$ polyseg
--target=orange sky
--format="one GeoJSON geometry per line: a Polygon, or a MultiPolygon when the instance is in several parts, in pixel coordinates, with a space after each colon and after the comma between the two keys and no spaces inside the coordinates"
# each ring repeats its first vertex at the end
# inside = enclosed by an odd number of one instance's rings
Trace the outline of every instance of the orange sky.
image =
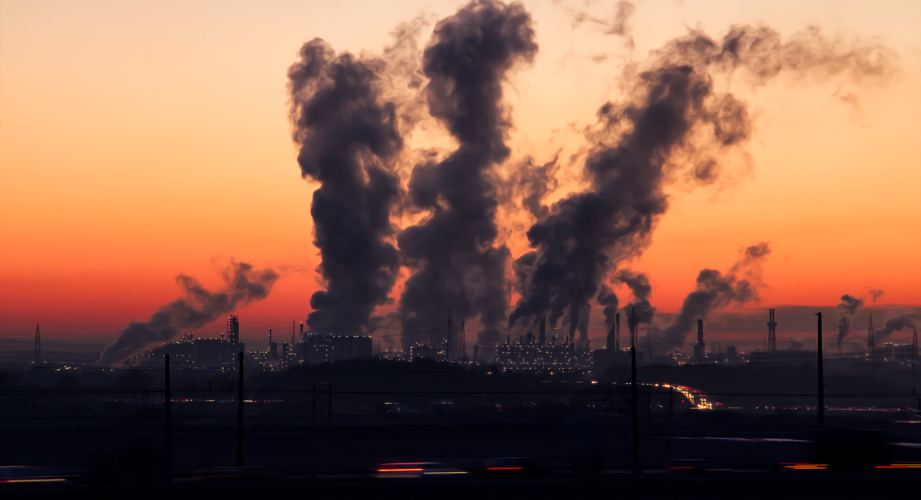
{"type": "MultiPolygon", "coordinates": [[[[36,2],[23,0],[0,3],[0,335],[29,335],[39,319],[48,335],[114,336],[129,319],[146,319],[158,306],[179,296],[173,278],[182,271],[215,286],[220,269],[232,258],[285,270],[270,297],[239,312],[244,328],[287,330],[291,320],[309,314],[308,298],[317,288],[317,250],[311,245],[310,184],[300,178],[287,119],[286,72],[302,42],[320,35],[338,50],[379,52],[395,25],[423,13],[433,20],[451,14],[462,2],[36,2]]],[[[732,89],[747,99],[757,117],[755,134],[748,148],[754,170],[725,191],[676,191],[646,253],[630,267],[648,273],[654,285],[652,301],[661,311],[675,312],[701,268],[728,269],[742,246],[766,240],[774,250],[763,271],[768,288],[755,308],[785,305],[833,305],[842,293],[862,295],[872,288],[885,290],[882,304],[921,305],[921,31],[921,5],[917,2],[730,2],[684,1],[639,2],[632,23],[636,48],[629,53],[620,41],[586,25],[575,30],[564,8],[550,1],[525,2],[534,16],[540,52],[533,66],[521,72],[506,90],[516,126],[509,141],[517,158],[530,154],[543,161],[559,149],[575,151],[582,139],[565,127],[591,125],[599,105],[618,96],[617,76],[626,58],[642,62],[649,50],[693,26],[720,37],[731,24],[764,22],[788,36],[810,24],[819,24],[827,35],[841,38],[878,37],[899,53],[901,74],[886,86],[781,80],[756,90],[732,89]],[[856,95],[859,107],[842,102],[835,95],[856,95]]],[[[614,2],[596,2],[587,7],[598,16],[610,16],[614,2]]],[[[508,241],[516,256],[524,250],[522,234],[508,241]]],[[[416,134],[415,145],[440,138],[416,134]]]]}

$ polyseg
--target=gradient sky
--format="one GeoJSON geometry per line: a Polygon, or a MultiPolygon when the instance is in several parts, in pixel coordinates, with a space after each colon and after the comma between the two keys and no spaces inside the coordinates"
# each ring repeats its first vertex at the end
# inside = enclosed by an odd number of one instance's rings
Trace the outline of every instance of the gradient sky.
{"type": "MultiPolygon", "coordinates": [[[[217,286],[220,271],[232,258],[283,271],[270,298],[239,311],[245,339],[260,337],[268,326],[286,333],[292,319],[309,314],[308,298],[318,287],[309,206],[313,185],[300,178],[287,117],[286,72],[303,42],[321,36],[341,51],[379,53],[396,25],[422,15],[431,22],[452,13],[465,2],[406,1],[280,2],[204,2],[4,1],[0,11],[0,335],[26,338],[39,320],[47,337],[112,337],[131,319],[141,320],[180,293],[173,279],[180,271],[217,286]]],[[[871,2],[815,1],[735,2],[737,1],[639,1],[632,21],[634,50],[588,23],[575,28],[570,11],[583,8],[599,17],[610,18],[616,2],[524,2],[534,17],[540,51],[534,64],[508,84],[507,94],[516,127],[510,140],[515,157],[550,158],[557,150],[574,151],[583,143],[576,131],[592,123],[599,106],[618,97],[618,75],[626,60],[643,61],[648,51],[693,27],[719,38],[732,24],[765,23],[787,37],[811,24],[845,43],[858,37],[877,37],[899,54],[899,75],[886,84],[781,79],[753,91],[732,87],[754,109],[756,132],[748,148],[752,170],[721,190],[672,191],[671,206],[655,233],[652,246],[630,267],[648,273],[654,285],[652,303],[664,312],[676,312],[701,268],[728,269],[743,246],[767,240],[774,250],[763,271],[768,288],[751,310],[790,305],[833,306],[844,293],[860,296],[875,288],[886,292],[877,304],[882,310],[921,305],[921,4],[915,0],[871,2]],[[840,98],[856,96],[856,105],[840,98]]],[[[509,244],[517,258],[527,248],[522,233],[509,223],[509,244]]],[[[439,141],[438,131],[414,135],[414,146],[439,141]]]]}

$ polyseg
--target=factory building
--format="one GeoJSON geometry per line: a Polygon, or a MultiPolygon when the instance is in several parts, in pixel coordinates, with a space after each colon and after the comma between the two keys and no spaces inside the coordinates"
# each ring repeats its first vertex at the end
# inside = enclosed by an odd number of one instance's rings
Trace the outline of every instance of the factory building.
{"type": "Polygon", "coordinates": [[[582,374],[591,369],[592,363],[592,354],[589,349],[579,352],[575,349],[575,344],[571,343],[541,345],[537,343],[522,341],[512,343],[507,338],[507,342],[499,345],[496,350],[496,364],[502,372],[566,374],[582,374]]]}

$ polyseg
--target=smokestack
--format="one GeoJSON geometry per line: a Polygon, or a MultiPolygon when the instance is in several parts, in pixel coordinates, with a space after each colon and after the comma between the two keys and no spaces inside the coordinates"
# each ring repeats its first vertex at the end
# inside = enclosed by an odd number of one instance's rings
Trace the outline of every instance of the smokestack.
{"type": "Polygon", "coordinates": [[[872,320],[872,313],[870,316],[868,331],[868,344],[867,348],[868,354],[872,355],[875,350],[875,346],[874,335],[875,331],[872,320]]]}
{"type": "Polygon", "coordinates": [[[539,328],[539,344],[542,346],[546,345],[546,317],[542,315],[539,328]]]}
{"type": "Polygon", "coordinates": [[[618,351],[621,347],[621,334],[620,332],[621,328],[621,324],[620,313],[616,313],[616,335],[615,339],[616,343],[616,348],[618,351]]]}
{"type": "Polygon", "coordinates": [[[271,350],[272,342],[272,329],[270,328],[268,332],[269,344],[269,350],[271,350]]]}
{"type": "Polygon", "coordinates": [[[450,348],[453,344],[453,337],[452,314],[452,310],[449,305],[449,311],[447,325],[446,342],[445,342],[448,348],[448,360],[452,359],[451,354],[451,350],[450,348]]]}
{"type": "Polygon", "coordinates": [[[706,355],[705,345],[704,340],[704,334],[703,323],[702,319],[698,319],[697,322],[698,330],[697,337],[697,343],[694,347],[694,357],[697,359],[704,359],[706,355]]]}
{"type": "Polygon", "coordinates": [[[302,339],[304,336],[304,324],[302,321],[299,326],[299,333],[302,339]]]}

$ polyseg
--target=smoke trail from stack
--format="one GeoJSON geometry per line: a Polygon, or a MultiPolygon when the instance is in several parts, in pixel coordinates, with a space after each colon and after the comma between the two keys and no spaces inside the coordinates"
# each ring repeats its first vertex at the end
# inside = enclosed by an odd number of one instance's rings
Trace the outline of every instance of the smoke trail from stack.
{"type": "Polygon", "coordinates": [[[837,345],[840,345],[849,332],[850,322],[859,308],[863,306],[863,301],[847,294],[841,296],[842,302],[835,308],[839,314],[838,332],[837,345]]]}
{"type": "Polygon", "coordinates": [[[646,275],[642,273],[637,273],[627,270],[619,271],[615,276],[615,280],[628,286],[633,296],[633,301],[624,306],[624,311],[628,321],[628,325],[634,332],[637,325],[644,323],[650,323],[654,317],[655,309],[649,302],[649,298],[651,294],[652,288],[646,275]]]}
{"type": "Polygon", "coordinates": [[[886,321],[883,327],[875,330],[875,339],[878,340],[885,338],[897,331],[904,329],[917,329],[921,323],[921,308],[916,308],[908,313],[899,315],[886,321]]]}
{"type": "Polygon", "coordinates": [[[707,319],[710,312],[733,303],[741,305],[758,298],[758,289],[762,286],[760,265],[771,252],[766,242],[745,248],[741,259],[724,275],[717,270],[707,269],[701,270],[697,278],[696,289],[687,295],[675,321],[664,330],[662,341],[666,350],[682,347],[685,343],[687,336],[693,330],[696,319],[707,319]]]}
{"type": "Polygon", "coordinates": [[[423,70],[429,81],[424,91],[431,115],[441,121],[459,145],[444,161],[417,164],[413,169],[409,183],[408,199],[413,210],[427,212],[427,219],[399,233],[398,241],[412,274],[406,281],[398,306],[404,334],[410,335],[441,324],[449,305],[464,319],[478,316],[486,329],[491,329],[506,318],[507,290],[505,269],[510,253],[505,246],[495,244],[498,233],[495,217],[498,203],[494,166],[508,158],[509,149],[504,143],[511,123],[503,98],[502,86],[516,67],[531,62],[537,51],[530,16],[521,4],[509,4],[489,0],[470,3],[436,25],[433,37],[424,51],[423,70]]]}
{"type": "Polygon", "coordinates": [[[316,291],[310,298],[311,313],[307,317],[309,328],[353,332],[366,332],[375,307],[386,302],[399,272],[400,259],[397,249],[385,239],[395,233],[390,217],[401,197],[399,181],[393,170],[394,159],[403,146],[394,102],[386,101],[381,97],[381,82],[378,74],[385,65],[381,60],[355,57],[347,53],[336,54],[322,39],[314,39],[299,49],[300,60],[288,69],[293,138],[300,148],[297,159],[303,177],[318,181],[321,185],[313,194],[310,212],[314,223],[314,244],[319,249],[322,260],[318,270],[325,283],[325,290],[316,291]]]}
{"type": "Polygon", "coordinates": [[[183,331],[202,327],[239,308],[267,297],[279,275],[273,269],[254,270],[250,264],[242,262],[232,264],[221,274],[225,284],[224,289],[214,292],[205,289],[195,278],[180,274],[176,279],[177,283],[185,292],[185,296],[161,307],[145,322],[131,321],[127,327],[120,332],[115,340],[103,350],[97,364],[104,365],[118,364],[135,354],[179,336],[183,331]]]}
{"type": "MultiPolygon", "coordinates": [[[[589,320],[585,312],[605,277],[627,260],[640,255],[650,243],[653,230],[669,206],[664,187],[670,183],[681,182],[694,186],[719,184],[723,167],[720,160],[730,153],[741,150],[751,136],[751,122],[745,102],[728,93],[714,90],[714,77],[741,73],[751,84],[760,85],[783,73],[817,79],[835,76],[857,78],[872,77],[885,82],[892,74],[892,51],[873,42],[860,41],[844,49],[814,29],[782,42],[778,33],[766,27],[736,26],[719,42],[696,30],[657,49],[640,71],[624,74],[624,101],[606,104],[598,110],[598,124],[587,134],[590,144],[584,167],[591,189],[562,199],[552,206],[550,215],[533,225],[526,235],[536,255],[526,254],[528,262],[518,262],[518,268],[527,273],[525,291],[509,318],[509,327],[550,311],[551,326],[569,309],[569,321],[579,321],[578,330],[583,331],[589,320]]],[[[702,285],[711,279],[704,274],[702,285]]],[[[684,338],[676,334],[675,343],[684,338]]]]}

